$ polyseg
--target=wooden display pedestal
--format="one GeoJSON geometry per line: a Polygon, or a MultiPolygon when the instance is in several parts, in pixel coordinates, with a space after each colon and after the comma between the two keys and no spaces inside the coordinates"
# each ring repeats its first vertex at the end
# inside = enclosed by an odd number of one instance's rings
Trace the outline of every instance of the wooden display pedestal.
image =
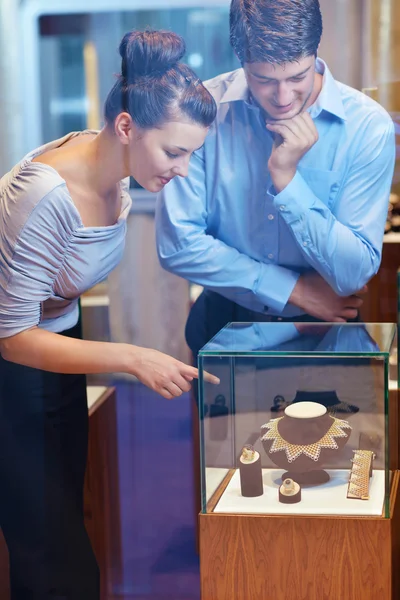
{"type": "MultiPolygon", "coordinates": [[[[398,576],[400,561],[400,472],[393,472],[390,502],[390,518],[372,517],[233,515],[213,513],[200,514],[200,544],[201,600],[397,600],[400,596],[398,576]]],[[[213,510],[233,474],[229,474],[208,504],[209,510],[213,510]]]]}
{"type": "Polygon", "coordinates": [[[120,506],[119,491],[118,455],[117,442],[117,405],[116,392],[115,387],[90,386],[87,389],[88,398],[89,424],[88,457],[84,490],[84,507],[85,525],[99,566],[101,587],[100,596],[101,600],[105,600],[111,597],[113,585],[119,585],[122,579],[120,506]]]}

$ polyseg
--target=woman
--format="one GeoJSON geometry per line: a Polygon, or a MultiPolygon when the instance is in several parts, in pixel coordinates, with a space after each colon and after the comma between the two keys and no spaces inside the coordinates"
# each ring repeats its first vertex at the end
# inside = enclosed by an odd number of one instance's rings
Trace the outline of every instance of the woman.
{"type": "Polygon", "coordinates": [[[122,73],[105,102],[105,126],[100,133],[89,131],[70,134],[31,152],[0,181],[0,461],[1,486],[0,503],[0,522],[9,550],[12,600],[90,600],[99,598],[98,568],[83,524],[83,485],[87,446],[86,373],[123,372],[135,375],[140,381],[166,398],[173,398],[190,389],[192,380],[198,376],[197,370],[157,351],[130,345],[84,341],[78,338],[78,299],[80,294],[107,276],[121,258],[130,203],[126,178],[133,176],[146,190],[159,191],[175,176],[186,176],[191,153],[201,146],[217,111],[213,99],[191,70],[180,62],[185,50],[183,39],[173,33],[147,31],[126,33],[121,43],[122,73]]]}

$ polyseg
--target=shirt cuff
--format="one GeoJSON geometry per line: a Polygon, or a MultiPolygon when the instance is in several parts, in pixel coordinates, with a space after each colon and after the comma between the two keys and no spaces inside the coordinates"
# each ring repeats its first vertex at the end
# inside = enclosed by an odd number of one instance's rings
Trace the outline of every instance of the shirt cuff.
{"type": "Polygon", "coordinates": [[[290,182],[278,195],[272,185],[268,190],[268,194],[272,199],[275,207],[289,225],[299,221],[306,211],[312,208],[315,204],[316,199],[314,194],[298,171],[290,182]]]}
{"type": "Polygon", "coordinates": [[[284,309],[300,276],[299,273],[286,268],[271,264],[269,265],[261,263],[261,273],[255,294],[265,305],[264,311],[266,314],[270,310],[275,313],[281,313],[284,309]]]}

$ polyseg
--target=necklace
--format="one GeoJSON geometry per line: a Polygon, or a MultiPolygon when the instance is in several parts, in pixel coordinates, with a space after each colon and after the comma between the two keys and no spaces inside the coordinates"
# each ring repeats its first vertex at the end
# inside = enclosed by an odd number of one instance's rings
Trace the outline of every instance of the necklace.
{"type": "Polygon", "coordinates": [[[302,453],[317,462],[319,459],[322,447],[333,450],[338,448],[335,438],[347,437],[348,433],[344,429],[352,429],[347,421],[342,420],[330,417],[333,422],[329,429],[321,439],[311,444],[305,445],[294,445],[283,439],[278,430],[278,424],[285,417],[281,417],[273,420],[261,427],[268,430],[260,440],[274,440],[269,452],[272,453],[285,451],[288,462],[291,463],[297,459],[302,453]]]}

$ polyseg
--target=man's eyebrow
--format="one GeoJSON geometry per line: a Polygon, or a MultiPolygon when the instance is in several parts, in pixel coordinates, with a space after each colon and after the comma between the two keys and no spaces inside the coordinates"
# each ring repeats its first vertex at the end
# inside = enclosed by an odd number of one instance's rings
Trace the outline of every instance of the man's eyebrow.
{"type": "MultiPolygon", "coordinates": [[[[273,78],[269,77],[250,71],[251,75],[252,75],[260,79],[271,81],[276,80],[273,78]]],[[[307,73],[311,68],[311,66],[310,66],[301,72],[291,76],[287,79],[291,79],[299,77],[307,73]]]]}

